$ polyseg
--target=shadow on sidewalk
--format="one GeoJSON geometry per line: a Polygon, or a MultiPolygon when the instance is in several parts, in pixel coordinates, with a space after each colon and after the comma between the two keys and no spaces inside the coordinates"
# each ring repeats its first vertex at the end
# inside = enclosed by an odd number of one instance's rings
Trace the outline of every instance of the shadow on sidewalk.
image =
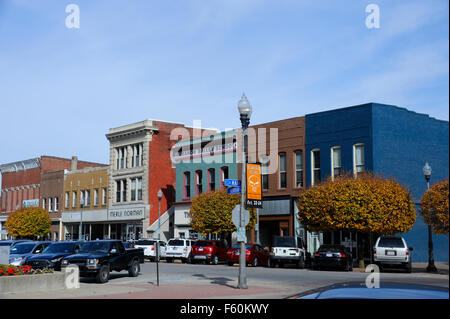
{"type": "Polygon", "coordinates": [[[208,277],[202,274],[194,274],[191,276],[196,277],[206,280],[210,280],[210,283],[213,284],[220,285],[232,288],[237,288],[236,286],[228,284],[228,282],[232,282],[235,281],[225,277],[208,277]]]}

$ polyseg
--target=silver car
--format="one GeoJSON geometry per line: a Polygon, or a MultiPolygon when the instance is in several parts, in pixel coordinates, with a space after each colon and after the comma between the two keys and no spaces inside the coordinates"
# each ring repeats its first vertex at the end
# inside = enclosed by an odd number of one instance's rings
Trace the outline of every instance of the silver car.
{"type": "Polygon", "coordinates": [[[404,268],[406,272],[411,273],[412,269],[412,264],[410,252],[414,248],[408,247],[404,238],[397,236],[382,236],[377,239],[375,244],[373,253],[374,261],[381,269],[383,266],[394,267],[399,267],[404,268]]]}

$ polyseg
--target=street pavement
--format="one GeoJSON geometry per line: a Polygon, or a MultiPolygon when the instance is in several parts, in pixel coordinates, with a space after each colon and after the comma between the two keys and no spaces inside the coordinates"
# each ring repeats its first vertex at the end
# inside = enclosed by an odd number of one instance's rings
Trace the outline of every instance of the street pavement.
{"type": "MultiPolygon", "coordinates": [[[[90,278],[80,278],[80,289],[69,289],[57,291],[43,291],[0,295],[0,299],[216,299],[282,299],[306,291],[337,283],[352,282],[364,283],[369,274],[362,269],[356,269],[352,272],[332,271],[321,271],[306,269],[284,268],[246,267],[248,289],[238,289],[238,266],[229,266],[224,264],[214,265],[170,263],[160,262],[159,266],[160,280],[157,286],[156,263],[147,262],[141,265],[141,274],[136,278],[128,277],[128,272],[111,273],[111,280],[105,284],[99,284],[90,278]]],[[[435,263],[439,270],[438,274],[430,274],[425,271],[426,263],[413,264],[413,273],[409,274],[394,270],[380,273],[380,282],[393,282],[430,285],[449,288],[448,263],[435,263]]]]}

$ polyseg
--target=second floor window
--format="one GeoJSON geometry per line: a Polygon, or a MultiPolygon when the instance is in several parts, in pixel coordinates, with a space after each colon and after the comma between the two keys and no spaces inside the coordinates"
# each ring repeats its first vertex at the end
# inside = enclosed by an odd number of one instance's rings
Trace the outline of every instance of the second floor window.
{"type": "Polygon", "coordinates": [[[279,156],[279,174],[280,188],[285,188],[287,187],[286,170],[286,153],[280,153],[279,156]]]}
{"type": "Polygon", "coordinates": [[[303,187],[303,152],[300,150],[299,150],[295,152],[295,184],[297,188],[303,187]]]}
{"type": "Polygon", "coordinates": [[[338,145],[337,147],[333,147],[331,150],[332,168],[332,176],[333,178],[337,176],[341,175],[342,171],[341,162],[341,149],[338,145]]]}
{"type": "Polygon", "coordinates": [[[104,188],[102,190],[102,205],[106,205],[107,199],[107,190],[108,189],[104,188]]]}
{"type": "Polygon", "coordinates": [[[355,144],[354,147],[354,174],[357,175],[365,171],[365,167],[364,150],[364,144],[355,144]]]}
{"type": "Polygon", "coordinates": [[[59,211],[59,199],[60,198],[56,197],[54,199],[54,211],[57,212],[59,211]]]}
{"type": "Polygon", "coordinates": [[[94,189],[94,205],[97,206],[98,206],[99,202],[99,191],[98,189],[94,189]]]}
{"type": "Polygon", "coordinates": [[[215,177],[216,179],[215,173],[215,169],[209,169],[208,171],[209,189],[207,190],[212,191],[216,190],[215,189],[215,177]]]}
{"type": "Polygon", "coordinates": [[[72,207],[75,208],[77,204],[77,193],[78,192],[74,191],[72,193],[72,207]]]}
{"type": "Polygon", "coordinates": [[[190,172],[185,172],[184,175],[184,194],[183,192],[184,198],[190,198],[190,172]]]}
{"type": "Polygon", "coordinates": [[[69,199],[70,201],[69,196],[69,192],[65,192],[65,208],[69,208],[69,199]]]}
{"type": "Polygon", "coordinates": [[[124,179],[122,180],[117,180],[116,183],[116,202],[125,202],[127,197],[126,198],[127,189],[126,184],[126,180],[124,179]]]}
{"type": "Polygon", "coordinates": [[[131,201],[140,200],[142,200],[142,178],[135,178],[131,179],[131,201]]]}
{"type": "Polygon", "coordinates": [[[315,150],[311,151],[311,155],[312,175],[312,185],[314,185],[320,183],[321,179],[320,166],[320,150],[315,150]]]}
{"type": "Polygon", "coordinates": [[[201,194],[203,191],[203,183],[202,185],[203,176],[202,171],[197,171],[196,174],[196,191],[197,195],[201,194]]]}

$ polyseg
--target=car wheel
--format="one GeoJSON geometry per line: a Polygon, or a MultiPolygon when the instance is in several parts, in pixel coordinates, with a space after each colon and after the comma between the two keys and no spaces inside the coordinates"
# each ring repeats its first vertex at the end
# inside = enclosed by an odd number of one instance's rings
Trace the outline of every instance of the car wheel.
{"type": "Polygon", "coordinates": [[[139,273],[140,269],[140,267],[139,263],[135,260],[136,261],[133,261],[128,271],[130,277],[137,277],[139,273]]]}
{"type": "Polygon", "coordinates": [[[109,266],[103,265],[105,266],[101,266],[101,267],[97,274],[96,279],[98,283],[105,283],[109,281],[110,273],[110,271],[109,266]]]}

